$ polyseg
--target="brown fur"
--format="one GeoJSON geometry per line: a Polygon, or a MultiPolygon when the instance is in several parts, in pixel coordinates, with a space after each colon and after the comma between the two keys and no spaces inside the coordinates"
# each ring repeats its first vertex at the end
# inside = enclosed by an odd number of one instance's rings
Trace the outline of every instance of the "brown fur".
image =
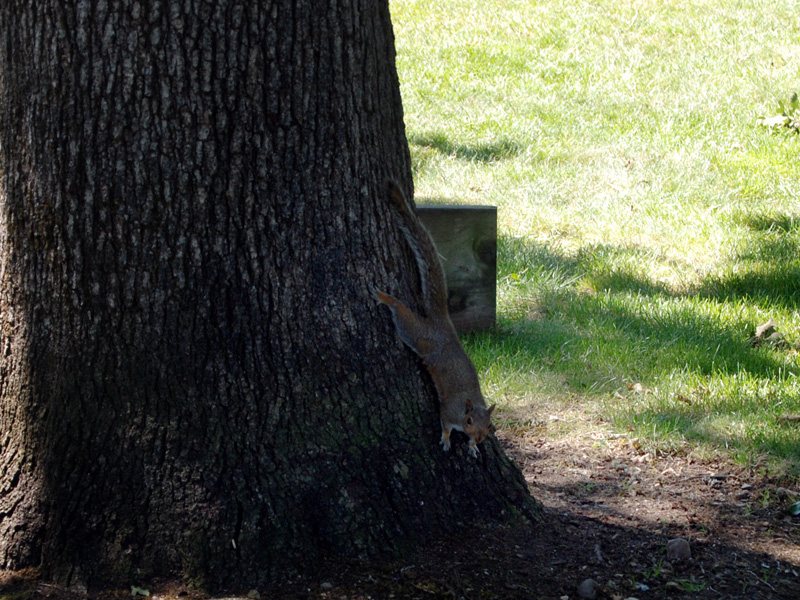
{"type": "Polygon", "coordinates": [[[377,300],[391,309],[395,326],[402,340],[421,357],[436,386],[440,402],[440,413],[442,428],[441,444],[446,452],[451,448],[450,437],[452,429],[463,431],[469,438],[469,453],[476,457],[478,453],[476,445],[484,440],[489,430],[494,406],[487,408],[481,391],[477,374],[473,365],[463,348],[450,319],[447,307],[447,291],[443,272],[434,243],[396,184],[389,185],[389,195],[401,230],[415,255],[422,283],[422,299],[425,316],[417,315],[398,299],[381,291],[376,291],[377,300]]]}

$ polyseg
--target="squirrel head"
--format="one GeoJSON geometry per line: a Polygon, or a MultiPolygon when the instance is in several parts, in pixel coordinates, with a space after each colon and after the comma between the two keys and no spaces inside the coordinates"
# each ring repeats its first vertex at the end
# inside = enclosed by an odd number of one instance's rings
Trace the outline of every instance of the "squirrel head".
{"type": "Polygon", "coordinates": [[[465,403],[465,413],[462,427],[464,432],[477,444],[482,442],[488,434],[491,423],[491,414],[496,405],[493,405],[487,409],[485,406],[475,406],[471,399],[467,399],[465,403]]]}

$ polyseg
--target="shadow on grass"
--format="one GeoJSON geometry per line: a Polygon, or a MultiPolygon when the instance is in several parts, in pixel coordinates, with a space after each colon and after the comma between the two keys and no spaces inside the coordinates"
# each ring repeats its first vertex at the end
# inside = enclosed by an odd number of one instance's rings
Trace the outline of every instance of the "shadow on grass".
{"type": "Polygon", "coordinates": [[[597,347],[613,350],[608,344],[619,343],[619,355],[630,353],[640,361],[642,374],[655,374],[664,370],[650,367],[688,368],[706,375],[716,372],[738,373],[745,371],[757,377],[773,377],[786,368],[785,361],[774,352],[751,349],[746,342],[758,323],[751,320],[746,311],[734,309],[756,298],[782,307],[797,308],[800,297],[800,240],[780,240],[780,251],[763,239],[759,245],[761,258],[756,264],[749,259],[754,250],[748,246],[735,261],[743,266],[725,276],[710,278],[695,291],[676,292],[662,282],[652,280],[646,271],[648,250],[636,246],[614,247],[603,245],[587,246],[574,256],[567,256],[526,239],[501,237],[498,246],[499,279],[510,279],[512,286],[529,284],[537,305],[536,315],[549,317],[527,320],[527,326],[542,330],[537,340],[538,353],[546,354],[553,345],[560,346],[566,341],[559,335],[554,344],[546,339],[553,321],[561,322],[563,334],[579,339],[595,338],[597,347]],[[645,351],[643,356],[637,356],[636,349],[645,351]]]}
{"type": "Polygon", "coordinates": [[[796,215],[781,213],[764,214],[762,213],[750,213],[736,216],[733,220],[747,227],[755,232],[771,232],[794,233],[800,231],[800,216],[796,215]]]}
{"type": "MultiPolygon", "coordinates": [[[[705,281],[696,291],[677,292],[647,276],[647,249],[632,246],[621,248],[599,245],[584,248],[574,256],[566,256],[543,245],[521,238],[501,238],[498,245],[500,276],[509,290],[510,319],[502,324],[497,333],[478,342],[492,346],[486,354],[510,372],[539,368],[554,374],[574,393],[627,394],[626,383],[641,382],[644,387],[660,386],[660,398],[641,398],[633,406],[612,410],[622,425],[671,432],[687,440],[752,455],[762,453],[791,461],[795,472],[800,474],[800,429],[777,431],[779,412],[767,412],[759,402],[771,402],[783,410],[800,411],[800,399],[792,387],[780,384],[780,379],[800,377],[800,369],[787,356],[788,349],[752,348],[746,342],[758,324],[752,305],[775,311],[800,307],[800,243],[796,218],[789,216],[775,219],[752,217],[753,238],[739,253],[728,272],[705,281]],[[721,392],[703,405],[674,402],[688,385],[702,385],[716,381],[721,392]],[[726,427],[709,427],[708,416],[733,415],[748,431],[727,435],[726,427]],[[780,397],[765,400],[748,387],[760,383],[777,389],[780,397]],[[760,420],[765,429],[760,434],[756,427],[760,420]]],[[[797,332],[787,332],[788,341],[796,341],[797,332]]]]}
{"type": "Polygon", "coordinates": [[[675,293],[664,284],[650,279],[636,260],[637,254],[645,252],[634,247],[620,249],[598,246],[588,247],[572,258],[527,240],[501,238],[498,248],[501,279],[510,279],[512,287],[530,285],[526,300],[533,295],[536,318],[526,318],[524,309],[517,320],[531,333],[530,351],[544,358],[565,345],[589,348],[595,355],[599,352],[614,356],[593,356],[596,365],[615,363],[620,371],[606,374],[618,380],[652,377],[667,370],[687,368],[705,375],[717,372],[737,373],[743,370],[762,377],[775,376],[785,363],[769,352],[752,350],[746,343],[750,332],[758,323],[749,322],[746,315],[732,313],[721,318],[727,296],[715,298],[707,294],[675,293]]]}
{"type": "Polygon", "coordinates": [[[482,162],[486,163],[511,158],[522,152],[523,146],[513,140],[503,139],[492,143],[480,144],[472,146],[452,143],[445,134],[438,133],[433,133],[422,135],[413,135],[409,137],[409,144],[424,149],[431,149],[443,154],[456,158],[460,160],[482,162]]]}
{"type": "MultiPolygon", "coordinates": [[[[725,427],[715,427],[707,421],[738,416],[736,411],[725,411],[724,400],[721,406],[714,406],[713,411],[688,405],[683,409],[647,407],[631,410],[624,420],[636,429],[642,431],[657,431],[660,436],[678,435],[691,444],[703,444],[715,448],[724,448],[726,452],[741,459],[749,465],[757,464],[766,457],[782,461],[783,465],[773,464],[772,469],[775,473],[795,480],[800,479],[800,434],[796,423],[780,421],[770,414],[762,413],[750,419],[748,428],[736,427],[735,431],[725,427]]],[[[738,414],[744,410],[739,407],[738,414]]]]}
{"type": "Polygon", "coordinates": [[[733,219],[734,223],[744,226],[751,233],[729,268],[720,275],[709,277],[698,292],[703,296],[719,299],[741,299],[764,306],[777,304],[792,309],[800,308],[800,216],[792,214],[742,214],[733,219]]]}

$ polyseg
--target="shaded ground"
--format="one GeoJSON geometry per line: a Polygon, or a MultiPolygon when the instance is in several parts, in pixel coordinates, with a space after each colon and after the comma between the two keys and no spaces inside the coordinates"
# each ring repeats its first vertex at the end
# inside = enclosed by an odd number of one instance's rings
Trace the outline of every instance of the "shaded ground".
{"type": "MultiPolygon", "coordinates": [[[[642,453],[625,438],[608,438],[598,433],[560,442],[500,432],[497,436],[522,469],[535,497],[545,505],[545,521],[527,530],[487,528],[428,545],[413,556],[394,563],[347,563],[315,581],[288,582],[284,590],[260,590],[260,598],[354,600],[381,599],[579,599],[578,585],[590,578],[597,582],[596,598],[608,600],[674,598],[713,599],[800,599],[800,517],[791,516],[787,507],[797,499],[793,490],[732,465],[720,462],[699,462],[689,457],[654,457],[642,453]],[[679,536],[690,542],[691,559],[668,561],[666,543],[679,536]]],[[[75,600],[82,598],[131,598],[131,590],[93,594],[71,592],[38,582],[34,577],[16,579],[8,576],[0,582],[0,600],[32,598],[75,600]]],[[[167,585],[150,588],[153,597],[167,599],[198,598],[198,593],[167,585]]]]}

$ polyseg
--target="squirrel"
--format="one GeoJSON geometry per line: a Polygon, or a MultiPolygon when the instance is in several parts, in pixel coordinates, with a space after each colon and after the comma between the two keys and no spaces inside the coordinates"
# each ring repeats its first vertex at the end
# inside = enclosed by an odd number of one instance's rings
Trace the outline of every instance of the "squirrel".
{"type": "Polygon", "coordinates": [[[434,382],[440,402],[440,414],[442,430],[440,443],[444,451],[449,451],[451,446],[450,437],[452,430],[463,431],[469,438],[469,455],[478,458],[477,444],[481,443],[488,433],[495,404],[488,408],[481,392],[479,381],[475,368],[462,346],[449,316],[447,292],[444,274],[436,248],[428,232],[420,222],[414,210],[396,183],[388,182],[388,193],[397,222],[404,237],[414,254],[420,276],[424,316],[416,314],[402,302],[389,294],[375,290],[378,301],[391,309],[395,327],[401,339],[421,358],[434,382]]]}

